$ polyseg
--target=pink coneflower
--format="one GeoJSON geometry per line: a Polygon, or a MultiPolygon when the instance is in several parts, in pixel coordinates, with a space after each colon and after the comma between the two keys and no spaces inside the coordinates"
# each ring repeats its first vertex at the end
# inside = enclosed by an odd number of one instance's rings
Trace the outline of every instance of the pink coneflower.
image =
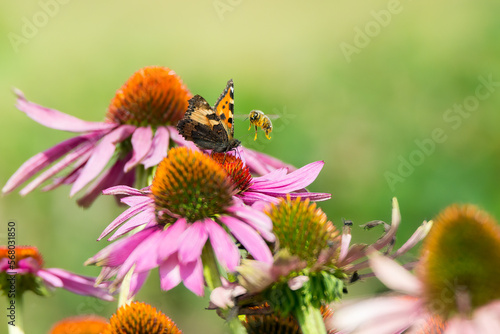
{"type": "Polygon", "coordinates": [[[486,213],[471,205],[453,205],[444,210],[436,219],[422,249],[422,257],[416,268],[416,277],[394,261],[375,252],[371,253],[370,264],[375,274],[386,286],[401,293],[397,295],[380,297],[346,306],[336,311],[334,317],[334,324],[344,333],[404,333],[486,334],[500,333],[500,293],[498,287],[498,277],[500,277],[500,230],[496,222],[486,213]]]}
{"type": "Polygon", "coordinates": [[[309,186],[317,177],[324,165],[323,161],[314,162],[289,173],[288,167],[282,167],[258,177],[252,177],[249,167],[245,165],[241,159],[236,156],[223,154],[213,154],[212,156],[226,171],[233,181],[237,191],[235,196],[240,199],[246,204],[251,205],[258,201],[274,203],[278,203],[280,198],[285,198],[287,195],[292,198],[296,198],[309,199],[315,201],[323,201],[331,198],[331,194],[327,193],[314,193],[306,191],[305,187],[309,186]]]}
{"type": "Polygon", "coordinates": [[[82,133],[77,136],[67,140],[33,157],[24,163],[7,182],[2,191],[8,193],[19,187],[30,178],[47,167],[49,167],[20,191],[23,196],[49,180],[53,181],[42,190],[50,190],[64,184],[72,184],[71,197],[94,181],[87,189],[83,197],[78,200],[78,205],[89,206],[104,189],[116,185],[133,185],[136,178],[136,169],[147,169],[158,164],[166,154],[172,133],[178,133],[174,126],[183,116],[187,108],[191,94],[174,71],[164,67],[145,67],[133,74],[125,84],[118,90],[109,107],[104,122],[88,122],[52,109],[43,107],[27,100],[21,92],[17,91],[17,108],[42,125],[59,130],[82,133]]]}
{"type": "Polygon", "coordinates": [[[138,232],[125,237],[110,245],[88,260],[86,264],[96,264],[104,267],[100,277],[108,278],[116,273],[115,285],[120,283],[126,274],[133,268],[131,295],[135,294],[152,268],[159,267],[162,290],[168,290],[183,282],[186,287],[198,295],[203,295],[203,276],[202,267],[209,240],[216,258],[226,268],[233,271],[241,260],[237,245],[231,240],[230,235],[240,242],[253,257],[267,263],[272,261],[272,255],[264,240],[274,241],[271,220],[264,214],[233,197],[235,190],[231,180],[224,169],[207,155],[184,147],[172,149],[158,167],[150,189],[137,190],[123,185],[106,190],[106,194],[125,195],[122,201],[130,207],[106,228],[99,240],[119,226],[110,240],[115,239],[136,228],[143,228],[138,232]]]}
{"type": "Polygon", "coordinates": [[[103,284],[95,287],[95,278],[78,275],[59,268],[44,268],[42,256],[38,251],[36,247],[26,246],[18,246],[14,247],[0,246],[0,279],[1,281],[0,288],[8,295],[10,283],[3,284],[8,278],[11,283],[12,276],[16,285],[16,293],[21,295],[27,290],[31,290],[37,294],[44,295],[50,290],[57,288],[62,288],[77,294],[91,296],[110,301],[114,299],[107,291],[107,286],[103,284]]]}

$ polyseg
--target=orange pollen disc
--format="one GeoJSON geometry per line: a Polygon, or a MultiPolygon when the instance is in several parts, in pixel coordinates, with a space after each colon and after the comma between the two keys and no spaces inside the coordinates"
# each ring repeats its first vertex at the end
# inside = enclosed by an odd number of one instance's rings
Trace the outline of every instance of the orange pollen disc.
{"type": "Polygon", "coordinates": [[[9,249],[7,246],[0,246],[0,259],[4,258],[8,258],[11,260],[15,259],[16,267],[20,260],[28,258],[32,258],[38,263],[39,267],[43,267],[43,259],[41,255],[36,247],[28,246],[17,246],[14,248],[9,249]]]}
{"type": "Polygon", "coordinates": [[[143,68],[133,74],[121,88],[116,93],[110,104],[106,117],[107,122],[122,124],[129,124],[137,126],[146,126],[150,125],[154,127],[168,125],[175,125],[183,116],[188,106],[188,100],[193,96],[182,82],[179,76],[172,70],[166,67],[152,66],[143,68]]]}
{"type": "Polygon", "coordinates": [[[108,324],[107,319],[98,316],[92,315],[81,316],[71,317],[64,319],[55,324],[52,328],[49,334],[100,334],[107,328],[108,324]]]}
{"type": "Polygon", "coordinates": [[[171,319],[150,305],[140,302],[134,302],[129,305],[125,305],[119,308],[115,314],[111,317],[109,327],[102,333],[107,334],[181,334],[182,332],[171,319]]]}
{"type": "Polygon", "coordinates": [[[238,193],[241,193],[248,189],[252,184],[252,176],[249,169],[243,162],[240,158],[230,155],[223,153],[214,153],[212,158],[222,166],[230,177],[233,182],[235,189],[238,189],[238,193]]]}

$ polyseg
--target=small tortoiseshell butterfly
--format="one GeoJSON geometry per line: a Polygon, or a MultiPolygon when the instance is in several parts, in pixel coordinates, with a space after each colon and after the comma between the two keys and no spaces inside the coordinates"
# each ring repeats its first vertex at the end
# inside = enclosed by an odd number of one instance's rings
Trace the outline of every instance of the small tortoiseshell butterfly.
{"type": "Polygon", "coordinates": [[[234,121],[233,117],[234,105],[234,88],[232,79],[229,80],[225,89],[215,104],[214,108],[211,108],[207,101],[198,94],[189,100],[189,105],[183,119],[180,120],[177,126],[179,133],[187,140],[194,142],[200,149],[209,150],[218,153],[225,153],[239,146],[241,142],[233,137],[234,129],[234,121]]]}

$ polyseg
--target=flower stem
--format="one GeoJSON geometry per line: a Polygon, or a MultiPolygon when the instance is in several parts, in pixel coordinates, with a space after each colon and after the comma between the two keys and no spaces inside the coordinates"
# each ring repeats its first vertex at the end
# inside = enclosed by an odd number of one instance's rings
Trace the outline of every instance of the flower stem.
{"type": "Polygon", "coordinates": [[[326,334],[326,330],[322,316],[320,310],[310,305],[304,306],[303,306],[295,312],[296,319],[297,319],[302,330],[303,334],[326,334]]]}
{"type": "Polygon", "coordinates": [[[133,301],[134,297],[130,298],[129,299],[131,280],[132,276],[135,266],[133,266],[130,270],[125,276],[121,284],[120,289],[118,301],[118,305],[117,309],[124,305],[125,304],[129,304],[133,301]]]}
{"type": "Polygon", "coordinates": [[[203,274],[208,287],[211,291],[218,287],[223,286],[220,278],[220,274],[219,267],[216,260],[215,255],[210,243],[206,243],[202,251],[203,274]]]}
{"type": "Polygon", "coordinates": [[[22,292],[18,292],[12,300],[9,300],[10,303],[13,299],[14,303],[15,308],[14,315],[14,319],[10,318],[8,318],[8,324],[7,322],[8,329],[8,333],[11,334],[24,334],[23,315],[23,304],[24,306],[22,292]],[[9,324],[11,320],[13,325],[9,324]]]}
{"type": "MultiPolygon", "coordinates": [[[[213,290],[218,287],[222,286],[222,282],[220,278],[221,274],[220,269],[216,260],[215,255],[210,243],[206,243],[203,249],[202,254],[203,272],[205,280],[209,289],[213,290]]],[[[245,334],[247,333],[241,322],[237,316],[232,316],[229,314],[229,310],[223,310],[224,316],[226,317],[228,325],[232,333],[237,334],[245,334]]]]}

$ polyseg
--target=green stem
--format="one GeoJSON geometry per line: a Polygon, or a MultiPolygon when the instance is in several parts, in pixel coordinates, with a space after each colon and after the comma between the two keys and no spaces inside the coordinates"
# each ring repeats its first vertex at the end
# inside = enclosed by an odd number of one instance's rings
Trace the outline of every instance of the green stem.
{"type": "Polygon", "coordinates": [[[326,334],[326,330],[322,316],[320,310],[310,305],[306,306],[302,306],[299,310],[295,312],[296,319],[297,319],[302,330],[303,334],[326,334]]]}
{"type": "MultiPolygon", "coordinates": [[[[222,282],[220,278],[221,275],[219,267],[211,244],[207,242],[204,247],[202,252],[203,274],[208,287],[211,291],[218,287],[222,287],[222,282]]],[[[223,310],[223,314],[227,320],[228,325],[232,333],[237,334],[247,334],[246,330],[237,316],[232,316],[229,314],[229,310],[223,310]]]]}
{"type": "Polygon", "coordinates": [[[9,299],[9,305],[15,305],[14,319],[8,318],[7,322],[8,330],[8,334],[24,334],[23,315],[23,305],[24,307],[22,291],[18,291],[13,299],[9,299]],[[14,301],[14,304],[11,303],[11,301],[14,301]],[[9,323],[10,322],[14,325],[10,325],[9,323]]]}
{"type": "Polygon", "coordinates": [[[130,298],[128,298],[130,291],[130,287],[132,275],[135,267],[134,265],[130,270],[125,276],[121,284],[120,289],[118,301],[118,308],[126,304],[130,304],[133,301],[134,297],[130,298]]]}
{"type": "Polygon", "coordinates": [[[218,287],[223,286],[220,278],[220,274],[219,267],[216,260],[215,255],[210,243],[207,242],[204,247],[202,251],[203,274],[208,287],[211,291],[218,287]]]}

